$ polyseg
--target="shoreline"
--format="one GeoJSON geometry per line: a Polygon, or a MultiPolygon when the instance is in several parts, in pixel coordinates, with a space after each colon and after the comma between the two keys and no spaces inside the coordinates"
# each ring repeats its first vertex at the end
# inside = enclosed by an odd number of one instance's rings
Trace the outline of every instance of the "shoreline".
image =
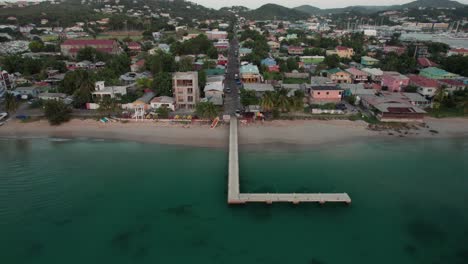
{"type": "MultiPolygon", "coordinates": [[[[369,129],[368,124],[362,121],[334,120],[278,120],[239,126],[239,142],[241,149],[264,145],[276,149],[284,145],[299,149],[306,147],[365,140],[382,139],[400,139],[404,140],[413,139],[459,138],[468,137],[468,119],[458,118],[437,119],[433,118],[426,118],[426,126],[414,127],[410,129],[389,129],[375,130],[369,129]]],[[[36,139],[40,138],[71,139],[82,139],[128,141],[174,145],[214,148],[228,148],[228,125],[222,124],[214,129],[210,129],[208,125],[186,125],[151,122],[108,123],[104,124],[94,120],[87,119],[83,120],[77,119],[72,120],[59,126],[50,126],[46,120],[42,120],[26,123],[15,120],[11,120],[0,128],[0,139],[36,139]]]]}

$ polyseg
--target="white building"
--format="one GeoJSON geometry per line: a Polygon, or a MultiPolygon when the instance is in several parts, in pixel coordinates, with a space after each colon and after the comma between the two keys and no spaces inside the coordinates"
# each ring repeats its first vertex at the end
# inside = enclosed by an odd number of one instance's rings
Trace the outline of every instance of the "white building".
{"type": "Polygon", "coordinates": [[[107,86],[106,88],[104,81],[99,81],[95,83],[95,90],[96,91],[92,92],[92,96],[99,99],[103,99],[104,97],[115,98],[119,98],[127,94],[127,90],[128,86],[107,86]]]}
{"type": "Polygon", "coordinates": [[[175,111],[175,102],[174,98],[166,96],[159,96],[161,97],[156,97],[151,100],[150,104],[152,109],[157,109],[164,106],[173,111],[175,111]]]}

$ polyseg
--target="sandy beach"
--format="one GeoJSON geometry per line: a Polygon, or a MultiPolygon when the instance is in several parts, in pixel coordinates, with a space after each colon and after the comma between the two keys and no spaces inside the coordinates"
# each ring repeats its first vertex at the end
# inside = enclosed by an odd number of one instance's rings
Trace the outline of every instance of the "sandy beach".
{"type": "MultiPolygon", "coordinates": [[[[320,121],[322,120],[271,121],[240,126],[239,133],[240,145],[274,144],[312,145],[383,137],[390,138],[394,137],[403,138],[429,138],[468,137],[468,119],[458,118],[443,119],[427,118],[424,126],[414,126],[410,129],[385,129],[377,130],[369,129],[368,124],[361,121],[335,120],[320,121]]],[[[0,128],[0,138],[40,138],[44,137],[67,138],[88,138],[135,141],[152,143],[171,144],[206,147],[227,147],[228,141],[228,125],[221,125],[214,129],[210,129],[208,125],[177,125],[158,122],[134,122],[122,123],[118,122],[105,124],[92,120],[83,120],[75,119],[59,126],[50,126],[46,120],[42,120],[25,123],[15,120],[11,120],[0,128]]]]}

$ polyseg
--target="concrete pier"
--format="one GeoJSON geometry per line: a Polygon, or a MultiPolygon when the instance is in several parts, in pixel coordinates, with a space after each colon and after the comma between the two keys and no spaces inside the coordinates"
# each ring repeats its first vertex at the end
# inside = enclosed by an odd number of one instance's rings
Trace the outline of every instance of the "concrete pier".
{"type": "Polygon", "coordinates": [[[296,204],[304,202],[312,202],[324,204],[328,202],[339,203],[344,203],[351,204],[351,199],[347,193],[313,193],[309,194],[303,193],[240,193],[239,174],[238,145],[238,122],[236,117],[231,117],[230,122],[229,151],[228,192],[228,203],[231,204],[260,203],[265,203],[270,204],[278,202],[288,202],[296,204]]]}

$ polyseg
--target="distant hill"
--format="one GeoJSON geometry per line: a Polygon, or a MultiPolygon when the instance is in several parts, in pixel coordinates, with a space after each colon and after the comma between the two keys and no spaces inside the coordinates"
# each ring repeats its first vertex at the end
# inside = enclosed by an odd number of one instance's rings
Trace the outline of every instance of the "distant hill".
{"type": "Polygon", "coordinates": [[[253,19],[262,20],[283,19],[288,19],[292,20],[305,19],[310,15],[305,12],[292,9],[280,5],[272,4],[266,4],[256,9],[241,13],[245,17],[253,19]]]}
{"type": "Polygon", "coordinates": [[[446,0],[418,0],[399,6],[402,8],[410,8],[427,7],[431,7],[438,8],[436,7],[443,8],[460,8],[466,6],[456,1],[446,0]]]}
{"type": "Polygon", "coordinates": [[[446,0],[418,0],[405,4],[401,5],[383,6],[350,6],[342,8],[322,9],[312,6],[308,5],[304,5],[293,8],[295,10],[306,13],[311,15],[315,15],[326,14],[331,13],[336,14],[348,12],[359,12],[365,14],[369,14],[383,11],[392,10],[399,10],[407,8],[409,9],[422,7],[431,8],[462,8],[467,6],[456,1],[446,0]]]}

